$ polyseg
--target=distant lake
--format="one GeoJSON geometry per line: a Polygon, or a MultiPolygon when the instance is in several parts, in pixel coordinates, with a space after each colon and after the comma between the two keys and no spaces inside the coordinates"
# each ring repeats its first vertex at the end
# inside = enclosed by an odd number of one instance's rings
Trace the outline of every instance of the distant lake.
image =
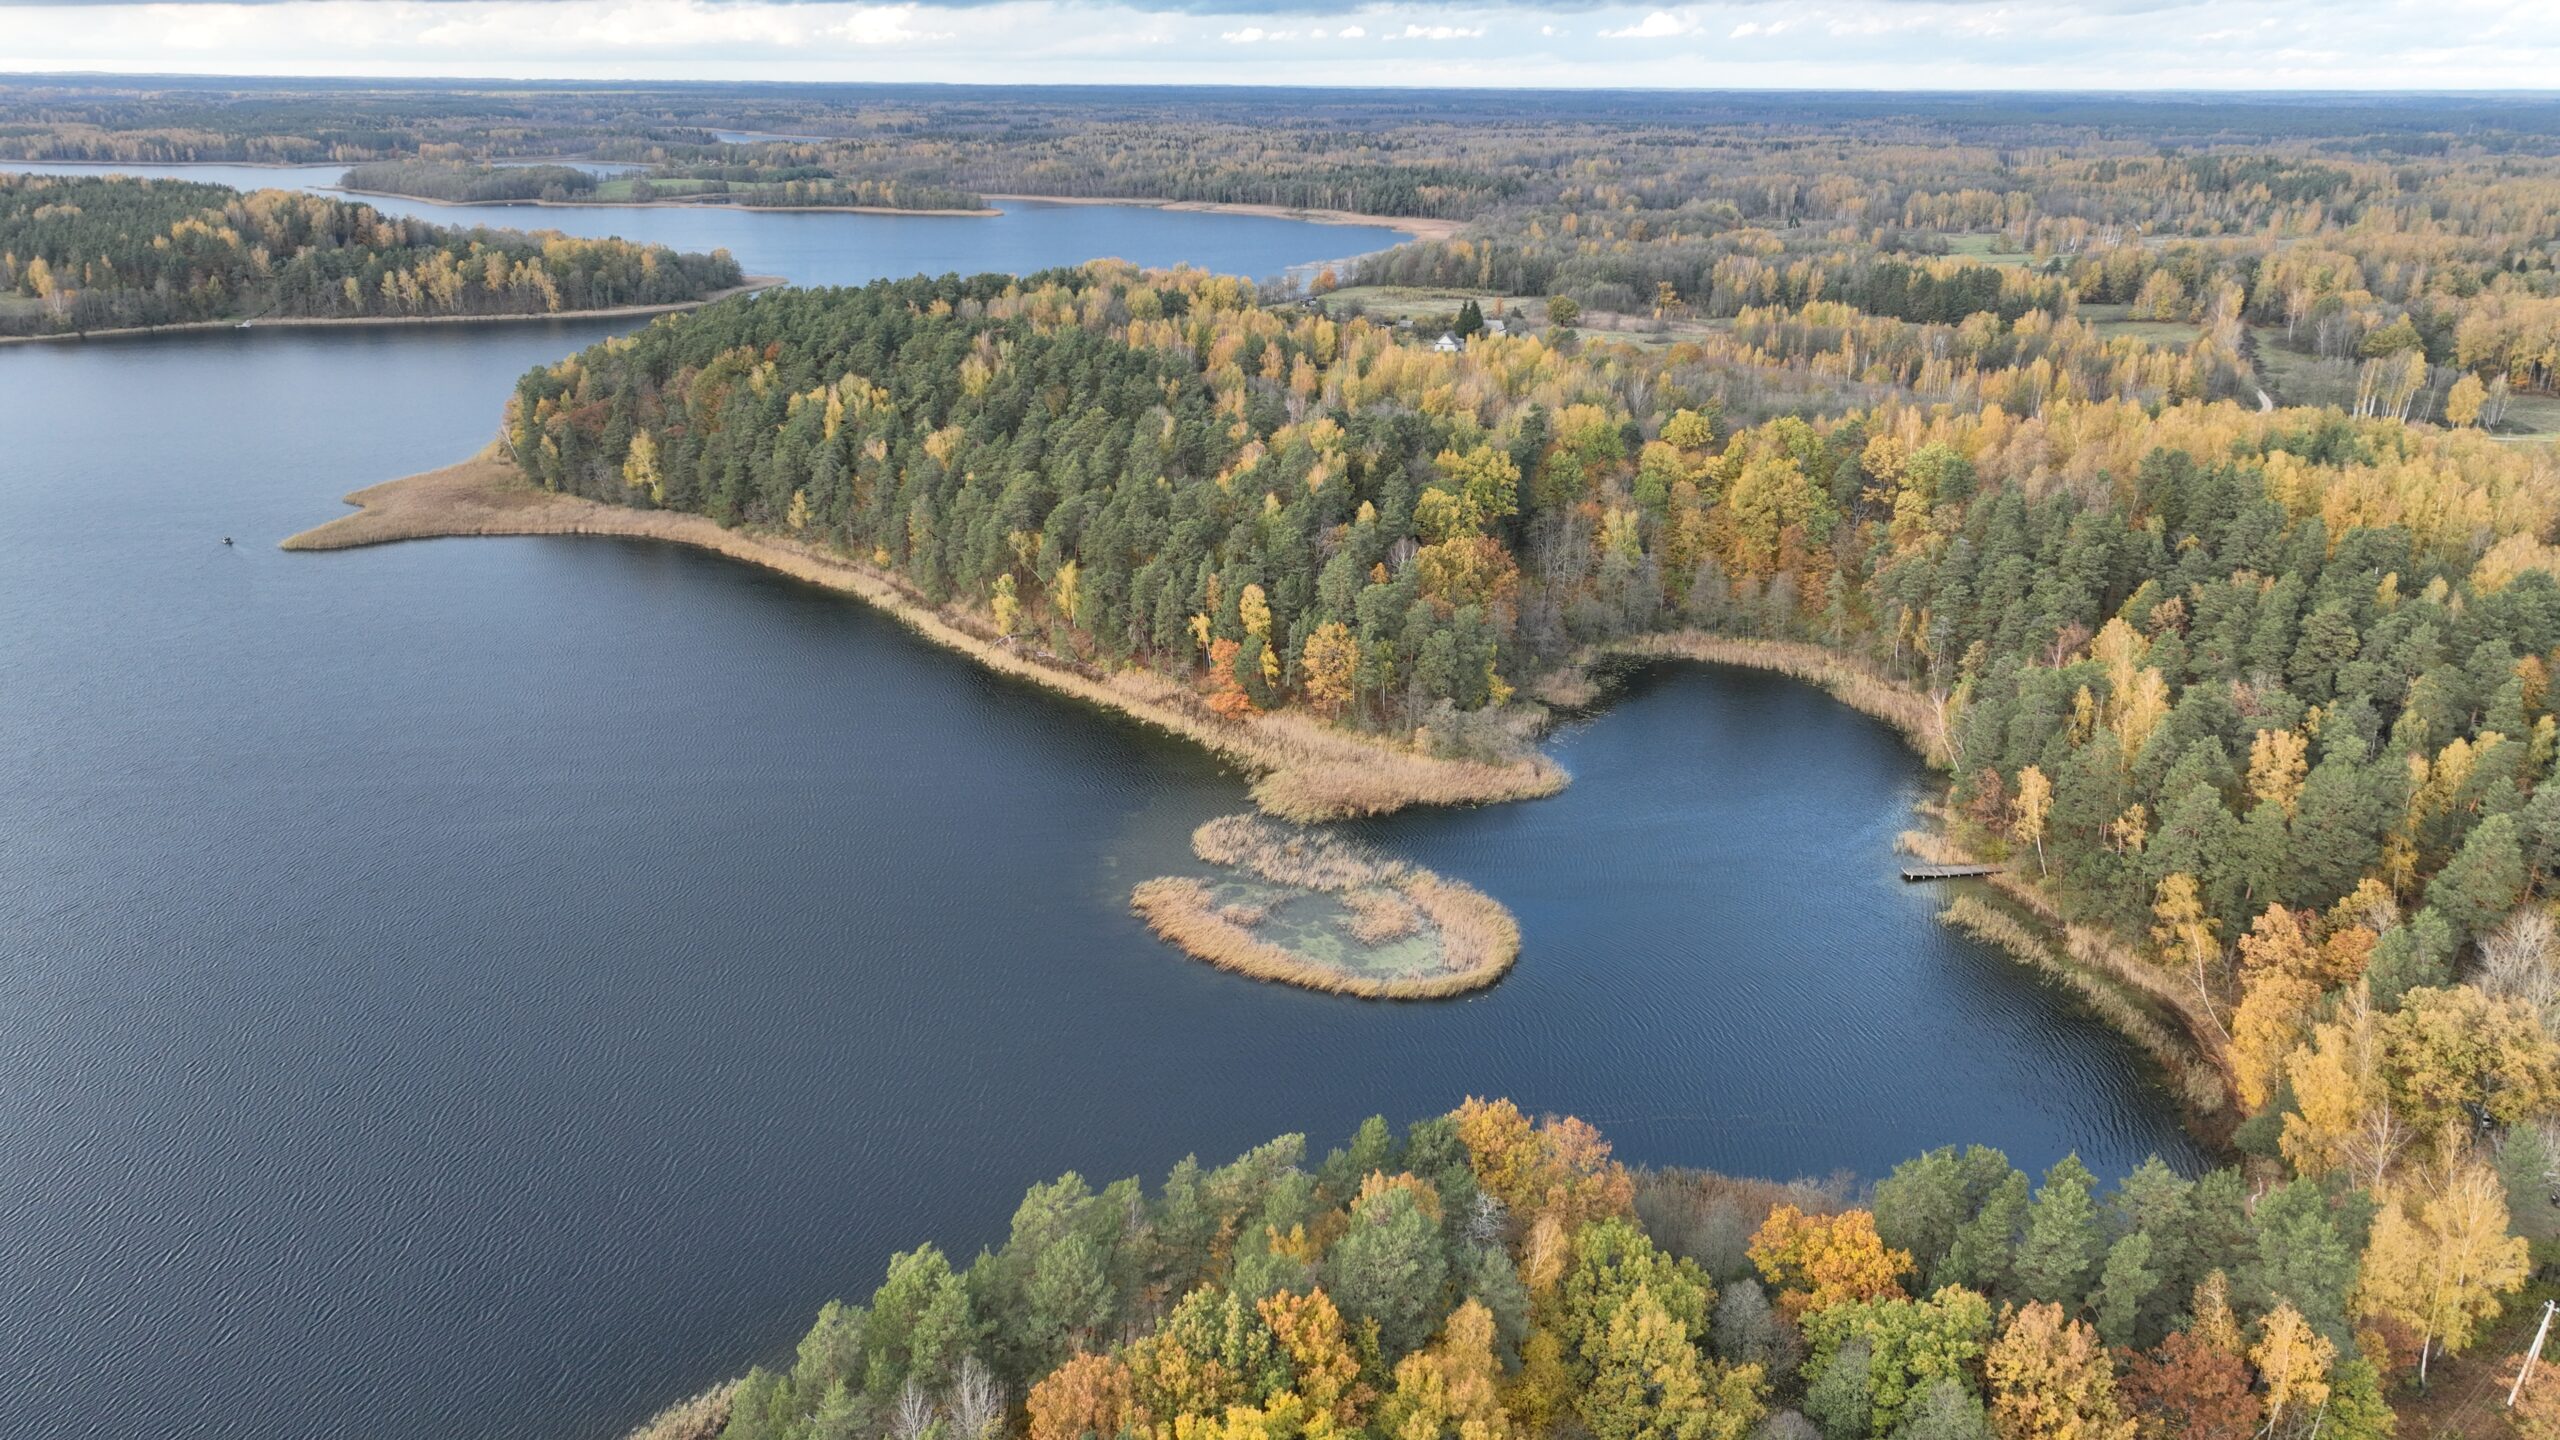
{"type": "MultiPolygon", "coordinates": [[[[1384,250],[1407,238],[1396,229],[1148,207],[1014,200],[991,203],[998,216],[940,216],[744,209],[727,206],[621,206],[451,205],[393,197],[340,195],[391,213],[452,225],[556,230],[582,236],[612,236],[699,252],[726,247],[750,273],[785,275],[800,284],[858,284],[885,275],[1031,271],[1098,258],[1116,258],[1147,266],[1195,265],[1263,280],[1314,263],[1384,250]]],[[[247,189],[280,188],[331,193],[348,166],[136,165],[0,162],[0,172],[139,175],[196,180],[247,189]]]]}
{"type": "MultiPolygon", "coordinates": [[[[0,1004],[0,1435],[210,1440],[605,1440],[667,1402],[787,1349],[825,1298],[868,1294],[891,1250],[934,1239],[965,1258],[997,1240],[1023,1187],[1066,1170],[1158,1178],[1187,1152],[1217,1161],[1285,1130],[1333,1144],[1372,1111],[1405,1120],[1487,1093],[1598,1122],[1629,1159],[1778,1175],[1880,1172],[1923,1146],[1982,1140],[2037,1168],[2074,1149],[2103,1173],[2194,1153],[2135,1053],[2002,957],[1936,925],[1937,895],[1895,880],[1890,843],[1930,778],[1882,727],[1793,682],[1746,672],[1667,667],[1552,742],[1576,784],[1551,801],[1392,818],[1363,831],[1510,904],[1526,934],[1514,975],[1466,1001],[1398,1006],[1344,1001],[1222,975],[1157,944],[1125,910],[1133,882],[1186,864],[1189,829],[1247,804],[1242,783],[1190,747],[973,668],[847,599],[696,551],[606,539],[445,540],[326,555],[282,554],[274,541],[337,512],[342,491],[458,458],[487,439],[515,376],[616,329],[562,323],[208,334],[0,349],[0,745],[0,1004]]],[[[468,217],[672,229],[803,281],[1068,263],[1099,252],[1251,272],[1369,243],[1339,227],[1142,209],[1018,205],[999,221],[675,211],[467,210],[468,217]]]]}

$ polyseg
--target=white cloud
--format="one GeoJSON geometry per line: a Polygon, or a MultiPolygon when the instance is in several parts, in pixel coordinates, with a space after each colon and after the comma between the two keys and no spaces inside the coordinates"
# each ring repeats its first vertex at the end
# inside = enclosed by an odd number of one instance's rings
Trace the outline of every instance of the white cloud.
{"type": "Polygon", "coordinates": [[[1667,11],[1653,11],[1641,21],[1619,29],[1600,31],[1601,38],[1624,39],[1653,39],[1668,38],[1690,34],[1697,30],[1699,24],[1693,19],[1667,11]]]}
{"type": "Polygon", "coordinates": [[[0,0],[0,72],[86,71],[218,74],[835,81],[1324,83],[1367,86],[1494,85],[1940,89],[2548,89],[2560,68],[2560,35],[2547,0],[2265,0],[2217,8],[2205,0],[1858,0],[1603,1],[1595,19],[1559,0],[1441,0],[1397,20],[1381,0],[545,0],[364,0],[36,5],[0,0]],[[1273,66],[1321,44],[1328,58],[1273,66]],[[1820,46],[1756,42],[1772,37],[1821,37],[1820,46]]]}

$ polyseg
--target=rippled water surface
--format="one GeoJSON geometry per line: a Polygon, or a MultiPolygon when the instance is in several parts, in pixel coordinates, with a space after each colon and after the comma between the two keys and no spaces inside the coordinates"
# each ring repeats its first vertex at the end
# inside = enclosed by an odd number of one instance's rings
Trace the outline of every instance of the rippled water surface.
{"type": "MultiPolygon", "coordinates": [[[[0,742],[16,762],[0,769],[0,1433],[8,1436],[584,1440],[781,1351],[824,1298],[868,1289],[889,1251],[930,1237],[964,1253],[997,1237],[1023,1185],[1065,1169],[1158,1176],[1187,1151],[1220,1158],[1286,1129],[1334,1139],[1374,1110],[1405,1119],[1486,1092],[1599,1120],[1630,1158],[1776,1174],[1878,1170],[1926,1144],[1983,1139],[2038,1167],[2074,1148],[2106,1171],[2185,1145],[2132,1053],[1996,956],[1935,926],[1933,896],[1894,881],[1889,846],[1925,776],[1881,727],[1785,680],[1698,668],[1660,670],[1554,744],[1577,783],[1549,802],[1387,820],[1368,831],[1511,904],[1527,937],[1516,974],[1466,1002],[1386,1007],[1256,985],[1157,946],[1124,910],[1130,884],[1184,862],[1189,828],[1244,804],[1242,786],[1193,751],[936,653],[851,601],[707,555],[616,540],[461,539],[317,556],[273,549],[354,487],[457,458],[485,438],[514,375],[608,332],[561,324],[207,335],[0,350],[0,742]]],[[[870,217],[631,215],[729,223],[742,261],[805,279],[1062,262],[1104,252],[1248,270],[1352,247],[1341,229],[1161,212],[1071,209],[1075,248],[1019,255],[999,222],[886,220],[933,236],[872,245],[870,217]]]]}

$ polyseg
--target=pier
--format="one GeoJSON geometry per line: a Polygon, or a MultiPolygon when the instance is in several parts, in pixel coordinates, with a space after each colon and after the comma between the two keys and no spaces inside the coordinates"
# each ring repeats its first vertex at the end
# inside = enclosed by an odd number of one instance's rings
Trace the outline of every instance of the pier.
{"type": "Polygon", "coordinates": [[[1913,883],[1985,876],[1998,873],[2002,867],[1988,864],[1922,864],[1903,866],[1900,877],[1907,883],[1913,883]]]}

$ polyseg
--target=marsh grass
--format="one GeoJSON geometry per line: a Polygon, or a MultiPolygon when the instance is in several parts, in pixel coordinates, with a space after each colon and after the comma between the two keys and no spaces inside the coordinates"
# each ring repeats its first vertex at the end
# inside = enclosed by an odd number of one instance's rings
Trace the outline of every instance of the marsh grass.
{"type": "Polygon", "coordinates": [[[895,577],[822,546],[781,535],[726,529],[705,516],[615,506],[532,487],[494,447],[458,464],[360,490],[345,498],[361,510],[290,537],[282,549],[318,551],[445,536],[547,534],[624,536],[693,545],[851,594],[885,611],[929,641],[953,649],[994,670],[1124,714],[1203,746],[1253,775],[1252,797],[1266,812],[1301,823],[1384,814],[1413,805],[1484,804],[1553,794],[1567,783],[1562,767],[1536,752],[1500,761],[1440,757],[1383,737],[1353,733],[1294,712],[1226,719],[1177,679],[1145,669],[1105,670],[1001,638],[981,617],[931,603],[895,577]]]}
{"type": "Polygon", "coordinates": [[[1197,958],[1233,972],[1338,994],[1395,999],[1444,997],[1490,984],[1516,961],[1520,940],[1517,923],[1502,905],[1473,888],[1348,840],[1242,814],[1210,821],[1193,832],[1194,853],[1228,874],[1218,878],[1164,877],[1143,882],[1132,893],[1132,906],[1156,934],[1197,958]]]}

